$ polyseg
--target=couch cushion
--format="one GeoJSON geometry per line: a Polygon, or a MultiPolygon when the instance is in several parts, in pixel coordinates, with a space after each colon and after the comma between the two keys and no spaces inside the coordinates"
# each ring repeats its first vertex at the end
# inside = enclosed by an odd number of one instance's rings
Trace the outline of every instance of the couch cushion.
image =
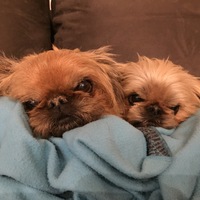
{"type": "Polygon", "coordinates": [[[85,50],[96,48],[105,45],[113,45],[113,52],[119,54],[118,61],[137,61],[137,54],[144,55],[150,57],[165,58],[169,58],[174,62],[183,66],[195,75],[200,75],[200,69],[199,65],[200,61],[200,1],[198,0],[148,0],[102,0],[98,1],[94,0],[85,0],[81,1],[69,0],[53,0],[53,23],[55,34],[55,45],[62,48],[78,48],[85,50]]]}
{"type": "Polygon", "coordinates": [[[15,0],[17,1],[10,0],[6,0],[0,2],[0,36],[0,51],[4,51],[7,56],[21,57],[25,55],[29,54],[33,52],[39,52],[44,50],[51,49],[51,28],[50,17],[49,13],[48,0],[15,0]]]}

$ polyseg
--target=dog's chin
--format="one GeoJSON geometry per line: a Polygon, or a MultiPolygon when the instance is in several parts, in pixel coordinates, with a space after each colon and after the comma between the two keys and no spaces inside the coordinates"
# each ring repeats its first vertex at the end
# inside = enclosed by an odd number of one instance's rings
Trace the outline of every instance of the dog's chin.
{"type": "Polygon", "coordinates": [[[173,114],[166,114],[166,113],[162,115],[156,116],[150,116],[146,114],[142,113],[137,113],[137,115],[132,114],[128,113],[130,114],[127,119],[127,121],[131,124],[136,127],[161,127],[167,129],[172,129],[178,126],[184,119],[177,119],[177,116],[173,114]]]}
{"type": "Polygon", "coordinates": [[[86,119],[76,116],[67,116],[53,121],[50,119],[44,120],[44,123],[40,124],[39,122],[33,122],[39,124],[38,126],[32,125],[31,120],[30,118],[30,124],[32,128],[34,136],[36,137],[45,138],[49,138],[49,135],[56,137],[61,137],[63,134],[65,132],[75,128],[83,126],[88,123],[95,120],[90,117],[89,117],[86,119]]]}
{"type": "MultiPolygon", "coordinates": [[[[164,109],[160,107],[159,106],[160,110],[148,110],[149,107],[136,107],[132,106],[127,113],[126,117],[125,121],[126,120],[131,124],[136,127],[161,127],[167,129],[172,129],[177,127],[182,122],[190,116],[190,114],[181,109],[180,109],[176,112],[168,108],[169,109],[164,109]]],[[[156,107],[155,107],[156,109],[158,108],[156,107]]]]}

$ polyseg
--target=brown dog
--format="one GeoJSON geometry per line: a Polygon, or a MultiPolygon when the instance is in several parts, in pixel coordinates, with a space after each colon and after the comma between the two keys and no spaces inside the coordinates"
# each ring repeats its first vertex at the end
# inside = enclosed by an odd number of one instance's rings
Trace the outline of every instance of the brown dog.
{"type": "Polygon", "coordinates": [[[20,101],[23,105],[29,117],[29,122],[35,136],[46,138],[53,136],[60,136],[66,131],[98,119],[104,115],[110,114],[122,116],[124,111],[123,101],[123,91],[120,84],[120,77],[115,68],[117,64],[113,59],[111,54],[108,53],[108,48],[104,47],[96,50],[84,52],[77,50],[61,50],[57,49],[25,57],[21,60],[14,60],[3,57],[0,58],[0,92],[1,96],[7,96],[20,101]]]}
{"type": "Polygon", "coordinates": [[[123,65],[119,69],[122,74],[123,79],[122,83],[126,99],[128,110],[128,112],[125,117],[126,120],[135,126],[152,126],[163,127],[169,129],[177,126],[187,118],[196,112],[200,105],[200,83],[198,79],[187,72],[180,66],[174,64],[168,60],[150,59],[146,57],[139,57],[139,61],[136,63],[131,62],[123,65]]]}

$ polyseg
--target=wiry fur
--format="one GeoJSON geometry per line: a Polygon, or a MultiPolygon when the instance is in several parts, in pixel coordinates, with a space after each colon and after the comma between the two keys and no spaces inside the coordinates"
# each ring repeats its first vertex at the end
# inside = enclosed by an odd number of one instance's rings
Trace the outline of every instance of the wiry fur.
{"type": "Polygon", "coordinates": [[[187,72],[180,66],[175,65],[175,64],[168,60],[152,59],[145,57],[139,57],[139,61],[137,63],[133,63],[133,62],[125,64],[119,68],[122,74],[123,78],[122,84],[126,98],[126,100],[128,111],[125,118],[131,123],[136,126],[157,126],[167,128],[173,128],[177,126],[187,118],[196,112],[200,105],[200,83],[197,77],[195,77],[187,72]],[[131,105],[128,99],[129,99],[131,94],[138,94],[140,99],[136,102],[131,105]]]}
{"type": "Polygon", "coordinates": [[[27,111],[29,118],[30,125],[32,128],[35,136],[46,138],[53,136],[60,136],[67,130],[81,126],[87,123],[98,119],[104,115],[111,114],[119,116],[122,116],[124,111],[123,101],[123,92],[120,83],[120,77],[115,68],[117,64],[108,52],[109,48],[105,47],[96,50],[84,52],[77,50],[60,50],[56,48],[53,50],[25,57],[22,60],[16,61],[3,57],[0,58],[0,94],[3,96],[8,96],[17,100],[24,104],[26,102],[33,101],[38,103],[32,109],[27,111]],[[83,80],[88,80],[92,87],[92,91],[84,91],[77,88],[83,80]]]}

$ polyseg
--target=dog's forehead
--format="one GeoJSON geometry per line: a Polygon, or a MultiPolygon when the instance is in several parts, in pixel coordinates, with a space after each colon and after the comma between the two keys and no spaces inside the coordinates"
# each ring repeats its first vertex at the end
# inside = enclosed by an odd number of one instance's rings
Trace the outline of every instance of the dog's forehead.
{"type": "Polygon", "coordinates": [[[96,81],[100,80],[103,73],[101,69],[100,69],[95,61],[86,57],[73,54],[67,55],[69,54],[57,54],[55,51],[50,54],[40,54],[35,56],[31,56],[26,59],[19,64],[18,69],[15,74],[15,80],[17,80],[17,84],[15,81],[15,86],[20,85],[24,87],[26,91],[36,89],[46,91],[52,88],[57,89],[63,89],[61,88],[70,89],[76,87],[79,82],[86,78],[92,79],[96,81]]]}
{"type": "Polygon", "coordinates": [[[165,77],[150,79],[138,76],[129,76],[124,83],[124,90],[127,97],[131,94],[136,93],[142,98],[149,101],[149,102],[153,102],[160,101],[164,103],[169,103],[175,100],[176,101],[182,98],[184,93],[180,93],[180,89],[181,91],[183,90],[183,86],[178,81],[174,81],[171,79],[165,79],[165,77]]]}
{"type": "Polygon", "coordinates": [[[87,59],[87,57],[81,56],[80,56],[76,53],[71,53],[71,54],[63,52],[59,52],[53,51],[54,52],[49,52],[42,54],[36,55],[38,56],[28,58],[23,62],[21,64],[23,69],[22,70],[28,75],[26,76],[31,76],[35,78],[40,80],[51,79],[51,80],[56,79],[62,80],[63,77],[71,79],[76,77],[72,77],[72,76],[76,76],[83,75],[88,73],[92,73],[96,70],[98,70],[96,65],[95,67],[95,62],[92,61],[92,59],[87,59]]]}

